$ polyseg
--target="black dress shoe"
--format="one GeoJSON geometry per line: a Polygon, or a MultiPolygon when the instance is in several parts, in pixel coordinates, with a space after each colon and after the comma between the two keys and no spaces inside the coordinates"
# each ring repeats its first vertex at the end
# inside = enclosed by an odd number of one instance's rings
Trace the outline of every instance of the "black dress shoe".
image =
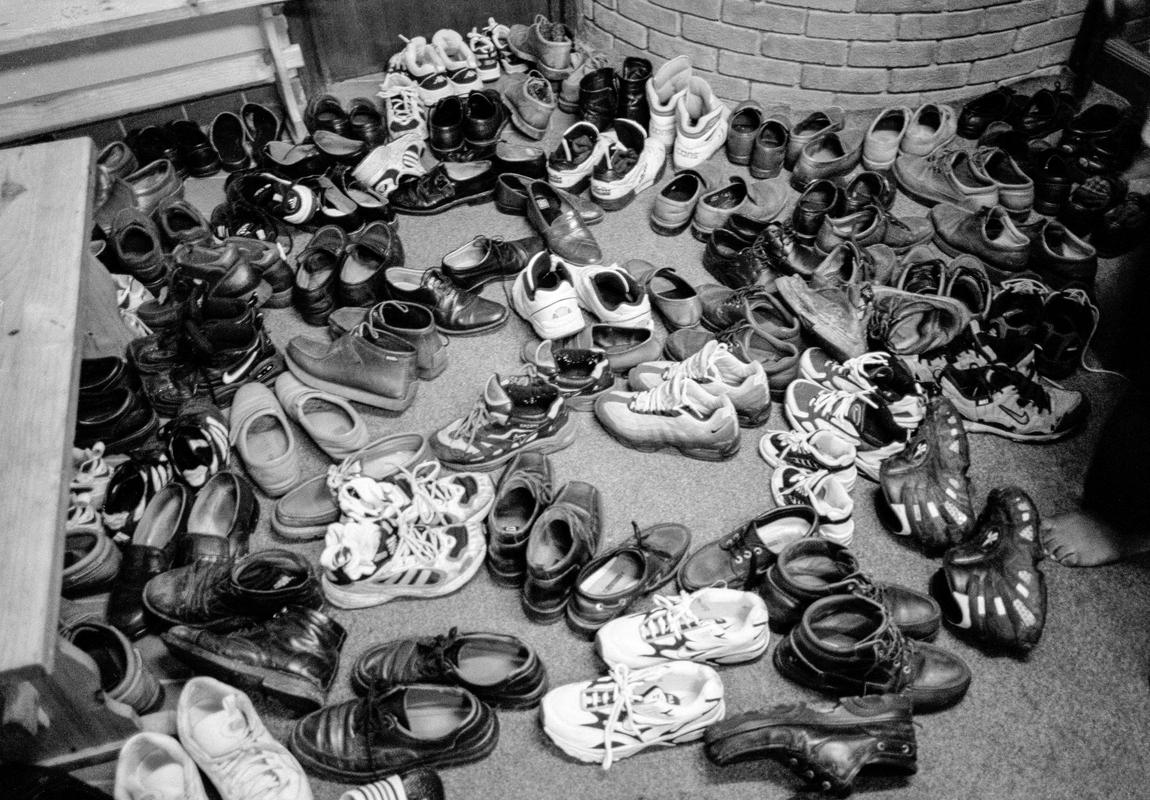
{"type": "Polygon", "coordinates": [[[727,287],[734,289],[755,284],[761,276],[767,264],[758,260],[752,250],[752,242],[725,228],[719,228],[712,233],[708,240],[702,259],[703,266],[711,276],[727,287]]]}
{"type": "Polygon", "coordinates": [[[348,110],[348,135],[365,143],[369,150],[385,142],[387,138],[387,132],[382,115],[376,105],[370,98],[358,97],[351,101],[348,110]]]}
{"type": "Polygon", "coordinates": [[[1074,183],[1069,165],[1063,156],[1057,153],[1051,153],[1041,160],[1032,172],[1035,188],[1034,211],[1044,215],[1058,215],[1067,202],[1074,183]]]}
{"type": "Polygon", "coordinates": [[[828,216],[842,216],[846,201],[843,191],[838,184],[828,179],[821,179],[812,182],[803,191],[797,201],[792,214],[793,232],[794,236],[808,242],[816,237],[824,219],[828,216]]]}
{"type": "Polygon", "coordinates": [[[92,447],[96,442],[103,442],[107,453],[124,453],[139,447],[155,434],[158,429],[158,419],[144,397],[131,389],[120,387],[106,392],[91,394],[81,394],[78,404],[74,446],[84,448],[92,447]]]}
{"type": "Polygon", "coordinates": [[[247,137],[242,119],[232,112],[222,112],[215,117],[210,128],[209,142],[216,150],[220,158],[222,168],[229,173],[248,168],[250,161],[247,145],[247,137]]]}
{"type": "Polygon", "coordinates": [[[115,216],[112,230],[111,243],[117,266],[116,272],[132,276],[155,294],[163,284],[167,276],[168,266],[158,229],[152,219],[135,209],[125,209],[115,216]]]}
{"type": "Polygon", "coordinates": [[[221,158],[197,123],[189,120],[178,120],[167,123],[168,131],[177,148],[177,163],[183,172],[194,177],[207,177],[215,174],[221,169],[221,158]]]}
{"type": "Polygon", "coordinates": [[[174,166],[180,169],[178,148],[169,131],[164,127],[154,125],[131,131],[126,138],[126,142],[132,150],[141,166],[146,166],[157,160],[166,159],[172,162],[174,166]]]}
{"type": "Polygon", "coordinates": [[[326,130],[344,136],[350,136],[350,123],[347,112],[342,106],[338,99],[329,94],[321,94],[311,97],[305,111],[304,119],[305,125],[312,134],[320,130],[326,130]]]}
{"type": "Polygon", "coordinates": [[[496,174],[490,161],[479,161],[468,163],[441,163],[423,176],[403,183],[391,194],[389,200],[391,205],[398,214],[431,215],[462,204],[478,204],[490,200],[494,194],[496,174]]]}
{"type": "Polygon", "coordinates": [[[897,190],[892,180],[882,172],[863,170],[850,180],[843,192],[844,197],[842,207],[842,215],[854,213],[869,205],[876,205],[889,210],[894,202],[897,190]]]}
{"type": "Polygon", "coordinates": [[[966,103],[959,115],[957,132],[960,137],[968,139],[978,139],[990,123],[998,121],[1009,121],[1017,112],[1019,105],[1024,105],[1029,98],[1019,95],[1008,87],[999,87],[966,103]]]}
{"type": "Polygon", "coordinates": [[[474,293],[459,288],[438,269],[421,270],[399,267],[384,269],[383,276],[387,296],[391,299],[425,306],[433,312],[436,325],[442,333],[453,335],[467,335],[485,332],[501,326],[507,321],[509,314],[508,308],[502,304],[485,299],[474,293]]]}
{"type": "Polygon", "coordinates": [[[213,238],[208,222],[195,206],[182,198],[175,196],[171,196],[160,203],[153,215],[163,239],[169,247],[173,248],[181,243],[208,241],[213,238]]]}
{"type": "Polygon", "coordinates": [[[1062,131],[1057,147],[1065,155],[1076,156],[1086,142],[1116,133],[1125,120],[1126,114],[1111,103],[1095,103],[1073,118],[1062,131]]]}
{"type": "Polygon", "coordinates": [[[492,281],[513,279],[527,264],[531,257],[546,248],[541,238],[534,236],[512,241],[476,236],[469,242],[444,256],[442,260],[442,270],[455,284],[466,290],[476,291],[492,281]]]}
{"type": "Polygon", "coordinates": [[[369,307],[384,298],[383,271],[388,268],[402,266],[405,256],[403,245],[394,229],[386,223],[376,221],[348,238],[340,264],[336,294],[337,306],[369,307]]]}
{"type": "Polygon", "coordinates": [[[293,303],[306,323],[313,325],[324,325],[336,305],[336,288],[343,252],[347,242],[346,234],[340,227],[328,225],[318,230],[298,257],[293,292],[293,303]]]}
{"type": "Polygon", "coordinates": [[[585,75],[580,84],[578,115],[580,119],[595,125],[601,132],[610,128],[616,115],[618,104],[618,79],[614,70],[610,67],[603,67],[585,75]]]}
{"type": "Polygon", "coordinates": [[[121,389],[134,389],[139,387],[138,380],[126,359],[120,356],[106,356],[97,358],[82,359],[80,368],[79,391],[82,400],[84,395],[98,395],[121,389]]]}
{"type": "Polygon", "coordinates": [[[530,145],[520,145],[501,141],[496,146],[492,160],[495,171],[500,175],[512,173],[535,179],[546,179],[546,152],[540,148],[530,145]]]}
{"type": "Polygon", "coordinates": [[[441,158],[449,156],[462,148],[464,141],[464,108],[462,100],[458,96],[452,95],[437,102],[430,112],[428,119],[429,145],[434,153],[441,158]]]}
{"type": "Polygon", "coordinates": [[[490,151],[497,143],[501,132],[508,120],[507,112],[498,91],[490,89],[479,91],[472,91],[468,96],[463,109],[464,117],[463,128],[465,143],[479,152],[490,151]]]}
{"type": "Polygon", "coordinates": [[[651,77],[653,68],[652,64],[648,59],[637,57],[626,57],[618,75],[618,101],[616,117],[630,119],[640,124],[646,129],[650,120],[650,109],[646,94],[646,85],[651,77]]]}
{"type": "Polygon", "coordinates": [[[822,262],[823,258],[813,246],[800,242],[789,224],[770,223],[756,242],[761,248],[769,267],[776,272],[785,275],[792,274],[811,277],[822,262]]]}
{"type": "Polygon", "coordinates": [[[1071,120],[1076,105],[1073,96],[1063,91],[1056,85],[1055,89],[1042,89],[1035,93],[1023,107],[1013,122],[1015,129],[1030,139],[1042,138],[1061,129],[1071,120]]]}
{"type": "Polygon", "coordinates": [[[255,152],[259,166],[286,178],[295,179],[324,173],[332,160],[314,141],[297,144],[277,140],[265,143],[262,148],[255,152]]]}
{"type": "Polygon", "coordinates": [[[268,143],[279,139],[283,128],[283,122],[280,116],[263,104],[251,102],[246,102],[242,106],[239,114],[248,140],[252,142],[253,150],[260,151],[268,143]]]}

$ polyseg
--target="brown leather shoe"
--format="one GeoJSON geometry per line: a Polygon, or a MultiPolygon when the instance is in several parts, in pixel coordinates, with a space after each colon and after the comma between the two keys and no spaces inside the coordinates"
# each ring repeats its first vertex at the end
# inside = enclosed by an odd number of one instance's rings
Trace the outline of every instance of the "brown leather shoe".
{"type": "Polygon", "coordinates": [[[942,204],[930,209],[930,219],[935,229],[933,240],[940,250],[953,257],[963,253],[968,253],[979,258],[989,267],[1008,273],[1014,273],[1025,269],[1031,259],[1030,239],[1021,232],[1002,205],[971,212],[950,204],[942,204]]]}
{"type": "Polygon", "coordinates": [[[663,318],[669,330],[696,326],[702,317],[702,308],[699,295],[695,288],[670,267],[658,268],[646,261],[633,259],[624,263],[624,268],[634,277],[639,286],[644,287],[653,305],[663,318]]]}
{"type": "Polygon", "coordinates": [[[512,123],[524,135],[535,140],[541,140],[546,133],[551,117],[557,106],[557,101],[550,82],[538,72],[533,71],[526,74],[510,76],[504,90],[504,101],[509,109],[512,123]]]}
{"type": "Polygon", "coordinates": [[[786,169],[793,170],[799,159],[802,150],[806,144],[822,136],[842,129],[844,125],[844,110],[838,106],[812,113],[791,128],[789,140],[786,147],[785,160],[784,164],[786,169]]]}
{"type": "Polygon", "coordinates": [[[602,251],[580,215],[570,203],[546,182],[536,180],[527,185],[527,216],[531,223],[542,236],[548,247],[554,254],[576,265],[602,264],[603,259],[602,251]]]}
{"type": "Polygon", "coordinates": [[[841,131],[827,134],[811,141],[804,145],[791,176],[791,185],[800,192],[812,181],[827,178],[834,178],[845,175],[855,168],[860,162],[864,137],[861,131],[841,131]]]}
{"type": "Polygon", "coordinates": [[[414,401],[418,387],[416,376],[416,348],[408,342],[393,334],[378,330],[368,324],[329,344],[304,337],[295,337],[288,345],[286,359],[289,369],[305,384],[364,404],[393,411],[403,411],[414,401]]]}

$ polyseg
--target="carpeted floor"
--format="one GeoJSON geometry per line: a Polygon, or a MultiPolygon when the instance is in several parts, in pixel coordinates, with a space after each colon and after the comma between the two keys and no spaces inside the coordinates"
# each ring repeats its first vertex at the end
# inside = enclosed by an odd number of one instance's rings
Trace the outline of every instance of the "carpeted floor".
{"type": "MultiPolygon", "coordinates": [[[[1144,561],[1101,569],[1075,571],[1047,562],[1050,608],[1044,638],[1027,660],[986,656],[944,631],[937,642],[967,659],[975,676],[967,698],[952,710],[918,717],[919,773],[910,779],[860,778],[855,789],[863,796],[913,798],[1141,798],[1150,779],[1150,698],[1147,691],[1149,584],[1144,561]]],[[[495,753],[484,761],[441,771],[448,797],[567,798],[571,800],[637,800],[641,798],[727,798],[734,800],[806,796],[790,772],[768,761],[724,769],[710,765],[699,746],[650,751],[618,763],[609,772],[569,760],[544,737],[534,711],[500,713],[501,739],[495,753]]],[[[768,484],[770,469],[756,453],[762,430],[786,425],[777,406],[766,428],[743,431],[742,451],[730,461],[713,465],[670,454],[645,455],[622,447],[602,431],[591,414],[578,414],[576,444],[552,457],[558,481],[581,478],[601,488],[605,511],[604,548],[628,538],[632,523],[680,522],[691,528],[696,546],[712,540],[772,505],[768,484]]],[[[589,645],[560,624],[547,627],[531,624],[521,613],[516,592],[496,587],[483,570],[462,592],[439,600],[398,602],[366,610],[333,614],[350,632],[330,701],[352,697],[346,676],[354,660],[367,646],[396,637],[442,633],[453,627],[514,633],[538,648],[555,685],[588,678],[602,671],[589,645]]],[[[1066,384],[1089,393],[1094,410],[1087,430],[1068,441],[1045,446],[1023,445],[984,435],[971,436],[972,478],[980,500],[995,486],[1013,482],[1029,492],[1045,515],[1073,507],[1100,427],[1125,381],[1112,375],[1080,373],[1066,384]]],[[[415,404],[401,416],[388,416],[363,408],[373,434],[413,431],[427,434],[469,410],[490,374],[520,371],[519,347],[533,336],[528,325],[513,314],[507,326],[488,335],[451,339],[447,372],[421,387],[415,404]]],[[[703,246],[686,233],[671,239],[656,236],[646,224],[655,189],[592,229],[610,262],[638,258],[674,268],[696,285],[710,280],[699,264],[703,246]]],[[[478,234],[516,238],[530,234],[528,223],[485,206],[460,208],[432,218],[403,217],[399,228],[410,267],[437,266],[443,254],[478,234]]],[[[875,485],[861,479],[854,492],[857,525],[854,548],[864,568],[877,579],[924,589],[938,564],[883,530],[872,504],[875,485]]],[[[721,669],[729,713],[817,697],[777,675],[768,657],[754,664],[721,669]]],[[[1112,341],[1107,314],[1126,285],[1122,261],[1103,262],[1099,283],[1104,322],[1099,337],[1105,351],[1112,341]]],[[[324,330],[305,326],[293,310],[267,313],[272,338],[280,348],[296,335],[326,338],[324,330]]],[[[188,196],[206,211],[222,198],[222,176],[189,185],[188,196]]],[[[284,546],[269,533],[270,501],[266,501],[252,548],[284,546]]],[[[282,708],[259,704],[272,732],[283,737],[291,721],[282,708]]],[[[300,433],[308,475],[327,468],[319,451],[300,433]]],[[[714,178],[746,172],[727,163],[721,152],[705,167],[714,178]]],[[[344,786],[312,780],[317,800],[336,800],[344,786]]],[[[925,213],[901,196],[894,210],[903,216],[925,213]]],[[[558,113],[551,124],[548,143],[572,120],[558,113]]],[[[318,542],[293,547],[314,559],[322,548],[318,542]]],[[[485,290],[486,297],[502,299],[504,287],[496,283],[485,290]]],[[[154,641],[144,646],[161,663],[168,663],[154,641]]],[[[367,87],[352,85],[339,89],[349,97],[367,87]]]]}

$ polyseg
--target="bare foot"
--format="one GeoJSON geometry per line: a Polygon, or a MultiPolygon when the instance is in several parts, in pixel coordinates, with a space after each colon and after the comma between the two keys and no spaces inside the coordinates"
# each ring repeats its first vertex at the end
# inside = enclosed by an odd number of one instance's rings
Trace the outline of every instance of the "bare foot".
{"type": "Polygon", "coordinates": [[[1072,567],[1084,567],[1099,566],[1114,563],[1129,557],[1150,551],[1150,536],[1129,534],[1111,526],[1096,515],[1085,511],[1075,511],[1056,515],[1047,519],[1042,528],[1041,538],[1048,555],[1063,566],[1072,567]]]}

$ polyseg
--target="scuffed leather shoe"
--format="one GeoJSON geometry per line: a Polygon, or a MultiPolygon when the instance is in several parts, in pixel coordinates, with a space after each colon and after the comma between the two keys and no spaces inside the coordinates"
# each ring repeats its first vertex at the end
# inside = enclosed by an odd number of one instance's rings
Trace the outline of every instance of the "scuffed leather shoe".
{"type": "Polygon", "coordinates": [[[776,281],[781,297],[799,319],[804,329],[814,337],[837,359],[842,361],[862,355],[868,349],[865,328],[868,313],[870,290],[856,285],[839,286],[822,283],[809,284],[797,275],[780,276],[776,281]]]}
{"type": "Polygon", "coordinates": [[[463,290],[475,291],[493,281],[513,279],[527,264],[533,255],[543,250],[545,246],[541,238],[535,235],[509,241],[478,235],[467,243],[445,255],[442,259],[442,272],[463,290]]]}
{"type": "Polygon", "coordinates": [[[815,139],[836,131],[842,130],[844,123],[844,112],[842,108],[835,106],[822,111],[812,113],[792,127],[786,149],[784,165],[786,169],[793,170],[799,159],[804,146],[815,139]]]}
{"type": "Polygon", "coordinates": [[[699,323],[702,315],[702,309],[700,296],[696,289],[673,269],[668,267],[657,268],[648,262],[636,258],[625,262],[624,267],[646,291],[654,308],[659,312],[669,330],[692,327],[699,323]]]}
{"type": "Polygon", "coordinates": [[[384,271],[384,279],[387,295],[393,300],[421,305],[431,310],[434,314],[436,325],[441,332],[451,335],[470,335],[489,331],[504,325],[510,312],[506,306],[484,298],[473,292],[461,289],[446,278],[440,269],[421,270],[402,267],[392,267],[384,271]]]}
{"type": "Polygon", "coordinates": [[[795,505],[772,509],[739,526],[720,539],[703,545],[691,554],[684,563],[678,575],[678,585],[684,592],[691,592],[720,583],[731,589],[741,589],[748,586],[755,586],[783,548],[790,542],[815,536],[818,529],[818,514],[811,506],[795,505]]]}
{"type": "Polygon", "coordinates": [[[537,180],[527,184],[527,217],[546,242],[548,249],[564,260],[579,265],[602,264],[603,255],[598,243],[588,229],[581,215],[566,198],[544,181],[537,180]]]}
{"type": "Polygon", "coordinates": [[[852,171],[860,162],[864,137],[861,131],[840,131],[830,133],[813,140],[804,145],[790,178],[791,186],[801,192],[811,181],[842,176],[852,171]]]}
{"type": "Polygon", "coordinates": [[[705,178],[695,170],[686,170],[677,173],[656,197],[650,216],[650,225],[653,231],[662,236],[673,236],[682,232],[690,224],[697,205],[708,189],[708,184],[705,178]]]}
{"type": "Polygon", "coordinates": [[[920,294],[877,284],[871,287],[873,297],[867,330],[867,334],[872,345],[897,355],[922,354],[947,345],[965,329],[972,319],[971,311],[961,301],[945,296],[920,294]]]}
{"type": "Polygon", "coordinates": [[[942,252],[952,257],[966,253],[977,257],[989,267],[1003,273],[1014,273],[1022,271],[1028,266],[1031,256],[1031,242],[1027,235],[1022,232],[1002,206],[981,209],[977,212],[970,212],[948,203],[931,208],[929,216],[935,230],[933,241],[942,252]]]}

